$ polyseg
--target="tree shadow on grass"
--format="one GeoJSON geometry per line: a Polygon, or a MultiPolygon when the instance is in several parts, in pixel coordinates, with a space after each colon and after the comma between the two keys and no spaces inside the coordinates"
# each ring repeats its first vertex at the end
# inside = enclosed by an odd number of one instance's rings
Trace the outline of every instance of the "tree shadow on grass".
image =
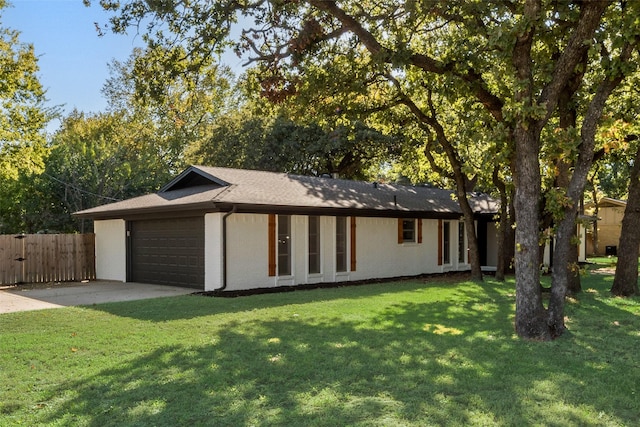
{"type": "Polygon", "coordinates": [[[413,279],[327,288],[298,290],[286,292],[251,295],[233,298],[211,297],[196,294],[184,296],[99,304],[85,307],[122,317],[127,317],[145,321],[161,322],[192,319],[198,317],[219,314],[227,314],[299,304],[333,301],[346,298],[353,301],[389,293],[408,291],[417,291],[427,288],[436,291],[464,285],[456,283],[443,283],[431,278],[429,279],[413,279]]]}
{"type": "MultiPolygon", "coordinates": [[[[360,425],[583,425],[632,424],[638,420],[634,397],[627,387],[640,381],[640,372],[631,360],[620,361],[615,352],[598,342],[593,346],[588,336],[575,333],[552,343],[523,342],[512,335],[512,298],[488,285],[455,288],[457,306],[448,301],[414,302],[410,300],[387,304],[365,321],[357,318],[295,315],[285,319],[253,320],[228,323],[224,329],[214,331],[209,343],[163,346],[148,354],[105,368],[92,377],[75,379],[50,390],[51,398],[66,396],[65,400],[38,420],[44,424],[104,426],[127,425],[146,426],[205,425],[228,426],[306,425],[311,426],[360,425]],[[612,357],[611,364],[601,361],[612,357]]],[[[631,320],[615,307],[593,302],[606,315],[631,320]]],[[[578,313],[576,323],[586,321],[587,313],[578,313]]]]}

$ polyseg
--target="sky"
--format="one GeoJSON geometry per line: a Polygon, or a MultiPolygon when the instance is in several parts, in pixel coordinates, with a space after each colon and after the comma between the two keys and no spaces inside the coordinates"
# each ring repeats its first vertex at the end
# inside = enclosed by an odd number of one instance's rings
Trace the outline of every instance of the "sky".
{"type": "MultiPolygon", "coordinates": [[[[109,76],[108,64],[114,59],[125,61],[131,53],[134,47],[143,45],[140,35],[117,35],[106,31],[103,37],[98,36],[95,23],[102,27],[108,24],[109,15],[99,7],[98,0],[94,0],[90,9],[84,6],[82,0],[8,0],[12,3],[1,12],[1,26],[21,31],[20,42],[32,44],[39,59],[40,70],[38,77],[46,90],[50,106],[61,106],[64,113],[68,114],[74,109],[88,113],[106,111],[107,103],[100,91],[109,76]]],[[[59,127],[59,120],[49,126],[50,133],[59,127]]],[[[239,66],[240,59],[236,58],[231,66],[239,66]]]]}
{"type": "MultiPolygon", "coordinates": [[[[106,110],[107,104],[100,91],[109,75],[108,65],[113,59],[126,60],[135,46],[140,46],[142,42],[140,36],[126,36],[107,33],[102,37],[98,36],[94,22],[103,26],[108,23],[108,15],[102,11],[95,0],[93,7],[88,8],[83,5],[82,0],[9,0],[13,4],[2,10],[1,26],[20,31],[20,42],[32,44],[39,59],[40,70],[38,77],[46,90],[50,106],[62,106],[64,112],[69,114],[74,108],[86,112],[97,112],[106,110]]],[[[52,123],[54,128],[58,128],[59,122],[52,123]]]]}

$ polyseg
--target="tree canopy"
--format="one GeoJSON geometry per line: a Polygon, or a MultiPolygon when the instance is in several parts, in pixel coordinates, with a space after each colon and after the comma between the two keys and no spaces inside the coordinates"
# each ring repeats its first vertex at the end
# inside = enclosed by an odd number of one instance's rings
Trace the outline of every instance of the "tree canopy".
{"type": "Polygon", "coordinates": [[[558,207],[555,211],[556,265],[566,265],[577,212],[577,201],[582,194],[595,149],[595,132],[608,98],[624,78],[635,70],[639,27],[636,22],[640,6],[637,2],[528,0],[523,2],[495,1],[368,2],[312,0],[297,2],[154,2],[131,0],[122,2],[101,2],[104,8],[116,12],[112,21],[114,31],[125,31],[144,22],[144,36],[150,49],[161,48],[173,54],[154,59],[147,64],[158,75],[173,78],[209,65],[221,51],[231,45],[258,67],[262,94],[277,103],[291,96],[305,96],[326,109],[370,114],[395,111],[400,108],[410,112],[411,124],[429,132],[447,158],[461,200],[473,177],[462,167],[470,146],[477,141],[488,141],[483,153],[500,152],[497,177],[509,175],[515,187],[516,243],[515,263],[517,280],[516,331],[525,338],[552,339],[564,331],[563,303],[568,284],[568,272],[554,268],[552,297],[548,309],[543,306],[539,286],[538,253],[543,177],[548,165],[568,171],[553,193],[558,207]],[[234,41],[229,37],[235,24],[243,27],[242,39],[234,41]],[[482,112],[472,114],[478,120],[464,121],[464,114],[481,105],[482,112]],[[569,163],[559,160],[570,153],[577,159],[569,163]],[[456,138],[459,129],[461,134],[477,135],[472,139],[456,138]],[[447,118],[448,111],[458,118],[447,118]]]}
{"type": "MultiPolygon", "coordinates": [[[[43,160],[47,153],[45,134],[45,125],[53,118],[55,111],[45,107],[45,92],[38,78],[38,60],[31,45],[20,43],[19,32],[0,26],[0,232],[30,229],[37,220],[38,195],[32,192],[32,188],[45,164],[43,160]]],[[[6,1],[0,0],[0,11],[6,6],[6,1]]]]}

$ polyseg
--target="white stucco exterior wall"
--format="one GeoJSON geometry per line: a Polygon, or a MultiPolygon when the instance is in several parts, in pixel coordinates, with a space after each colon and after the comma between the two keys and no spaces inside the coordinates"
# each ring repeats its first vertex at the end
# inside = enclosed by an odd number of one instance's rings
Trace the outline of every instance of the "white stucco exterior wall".
{"type": "Polygon", "coordinates": [[[227,218],[227,290],[242,290],[277,286],[277,277],[268,277],[268,214],[240,214],[234,213],[227,218]]]}
{"type": "Polygon", "coordinates": [[[578,232],[580,241],[578,248],[578,261],[581,262],[586,262],[586,243],[587,239],[586,228],[584,224],[579,224],[578,228],[578,232]]]}
{"type": "MultiPolygon", "coordinates": [[[[309,274],[308,245],[308,215],[291,215],[291,276],[269,276],[268,215],[232,213],[226,217],[227,229],[226,261],[227,265],[227,290],[242,290],[280,286],[373,279],[468,270],[470,264],[458,261],[458,220],[449,220],[450,264],[438,265],[438,219],[422,219],[422,243],[397,243],[398,218],[356,218],[356,271],[336,272],[336,216],[320,216],[321,272],[309,274]]],[[[119,219],[95,221],[96,243],[96,266],[98,279],[126,281],[126,221],[119,219]]],[[[224,213],[209,213],[204,216],[205,230],[205,291],[220,289],[224,283],[224,270],[223,231],[224,213]]],[[[350,226],[351,220],[347,217],[347,268],[350,264],[351,240],[350,226]]],[[[488,256],[492,256],[491,232],[488,256]]]]}
{"type": "Polygon", "coordinates": [[[126,222],[121,219],[114,219],[112,220],[97,220],[94,222],[96,262],[96,277],[100,280],[114,280],[126,282],[126,222]]]}
{"type": "Polygon", "coordinates": [[[366,279],[415,275],[428,272],[438,272],[437,259],[437,227],[435,235],[429,226],[423,221],[423,243],[397,243],[397,218],[357,218],[356,237],[357,263],[356,271],[351,274],[351,280],[362,280],[366,279]]]}
{"type": "Polygon", "coordinates": [[[222,254],[222,231],[223,213],[207,213],[204,218],[205,242],[204,256],[205,258],[205,282],[204,286],[205,291],[211,291],[223,287],[223,267],[222,263],[223,259],[222,254]]]}
{"type": "MultiPolygon", "coordinates": [[[[332,282],[348,280],[348,274],[343,274],[341,278],[337,275],[336,266],[336,217],[321,217],[321,252],[322,256],[321,261],[321,281],[328,282],[332,282]]],[[[349,233],[347,233],[348,238],[349,233]]]]}
{"type": "MultiPolygon", "coordinates": [[[[320,217],[321,273],[308,274],[308,216],[291,215],[291,276],[269,277],[268,272],[268,214],[240,214],[236,213],[227,217],[227,290],[237,290],[329,282],[408,276],[469,269],[469,263],[458,263],[458,220],[450,220],[450,264],[437,266],[438,248],[438,220],[423,220],[423,243],[397,243],[397,218],[356,218],[356,242],[357,264],[356,271],[336,272],[335,245],[336,217],[320,217]]],[[[222,254],[221,233],[222,214],[207,214],[205,218],[206,240],[206,269],[205,290],[212,290],[220,287],[222,278],[222,254]]],[[[352,246],[347,232],[349,249],[352,246]]]]}

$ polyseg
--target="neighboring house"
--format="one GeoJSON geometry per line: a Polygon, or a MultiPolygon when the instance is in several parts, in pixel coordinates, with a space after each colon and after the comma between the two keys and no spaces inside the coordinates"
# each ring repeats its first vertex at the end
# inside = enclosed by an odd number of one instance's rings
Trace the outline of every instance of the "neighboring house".
{"type": "MultiPolygon", "coordinates": [[[[621,233],[622,221],[627,203],[624,201],[606,197],[602,197],[598,202],[597,218],[593,224],[597,227],[597,233],[594,234],[593,226],[588,229],[586,238],[587,248],[587,253],[591,255],[617,255],[617,248],[621,233]],[[594,236],[597,235],[597,251],[594,243],[594,236]]],[[[595,215],[595,206],[593,203],[585,204],[585,212],[590,214],[595,215]]]]}
{"type": "MultiPolygon", "coordinates": [[[[95,220],[97,278],[193,287],[209,291],[218,289],[235,290],[331,282],[342,282],[469,270],[467,243],[461,211],[451,191],[429,188],[360,182],[320,177],[297,176],[279,173],[213,167],[191,166],[157,193],[77,212],[78,216],[95,220]]],[[[486,195],[475,195],[470,201],[475,212],[482,264],[496,266],[496,235],[492,219],[497,209],[494,201],[486,195]]]]}

